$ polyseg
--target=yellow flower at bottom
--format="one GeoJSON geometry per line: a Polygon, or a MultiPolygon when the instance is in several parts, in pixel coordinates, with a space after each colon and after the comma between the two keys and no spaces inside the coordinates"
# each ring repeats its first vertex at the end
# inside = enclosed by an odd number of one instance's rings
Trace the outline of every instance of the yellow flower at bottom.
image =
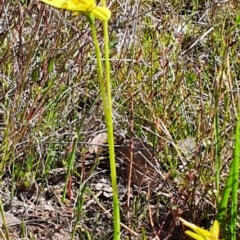
{"type": "Polygon", "coordinates": [[[193,230],[194,232],[188,230],[184,232],[194,239],[199,240],[219,240],[220,231],[220,227],[218,222],[216,219],[213,224],[213,225],[210,229],[209,231],[208,231],[193,224],[181,218],[178,219],[186,226],[193,230]]]}
{"type": "Polygon", "coordinates": [[[76,12],[90,12],[97,18],[101,20],[106,20],[110,19],[111,15],[111,13],[109,9],[105,7],[102,7],[96,6],[96,4],[94,0],[39,0],[50,5],[61,9],[65,9],[76,12]]]}

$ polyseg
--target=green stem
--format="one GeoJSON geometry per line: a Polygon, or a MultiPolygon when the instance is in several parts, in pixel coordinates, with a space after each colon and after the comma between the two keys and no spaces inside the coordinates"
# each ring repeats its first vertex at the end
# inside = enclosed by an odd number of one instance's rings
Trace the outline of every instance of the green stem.
{"type": "Polygon", "coordinates": [[[231,216],[231,222],[230,226],[231,234],[231,238],[232,240],[236,240],[236,235],[237,215],[238,195],[238,190],[239,172],[239,166],[240,146],[240,113],[239,106],[240,108],[240,104],[238,101],[238,111],[236,128],[235,143],[235,145],[233,157],[232,171],[233,175],[232,188],[232,197],[231,216]]]}
{"type": "Polygon", "coordinates": [[[98,78],[99,78],[100,89],[102,97],[104,111],[105,117],[107,123],[109,122],[109,118],[106,94],[105,94],[106,92],[104,79],[101,58],[100,48],[98,43],[96,30],[94,24],[94,19],[92,15],[87,15],[87,18],[90,24],[91,30],[92,32],[95,49],[96,56],[97,60],[98,78]]]}
{"type": "Polygon", "coordinates": [[[226,213],[226,211],[231,190],[232,190],[232,196],[231,217],[230,229],[231,233],[231,239],[234,240],[236,239],[236,232],[237,210],[238,190],[239,172],[238,174],[239,167],[240,145],[240,112],[239,107],[240,109],[240,103],[239,103],[236,129],[235,142],[235,146],[233,156],[233,160],[230,167],[230,171],[226,182],[222,196],[222,199],[219,205],[217,218],[220,223],[222,223],[224,216],[226,213]]]}
{"type": "Polygon", "coordinates": [[[2,224],[5,229],[5,234],[4,238],[6,235],[6,238],[4,239],[10,240],[10,236],[6,220],[4,212],[4,210],[1,198],[0,199],[0,214],[3,224],[2,224]]]}
{"type": "MultiPolygon", "coordinates": [[[[214,122],[215,142],[216,142],[215,149],[215,166],[216,170],[215,179],[217,193],[216,197],[217,205],[218,205],[220,200],[219,199],[220,180],[220,160],[221,162],[220,153],[220,146],[219,129],[219,121],[218,108],[216,105],[215,110],[214,122]]],[[[216,104],[217,106],[218,104],[218,100],[216,104]]]]}
{"type": "Polygon", "coordinates": [[[100,49],[97,38],[96,31],[94,24],[94,20],[92,16],[88,16],[89,21],[92,31],[96,54],[97,59],[98,75],[100,86],[101,93],[103,101],[103,105],[105,116],[107,126],[109,150],[110,162],[111,177],[113,192],[113,202],[114,224],[114,240],[120,240],[120,216],[118,196],[117,189],[117,179],[115,158],[114,137],[113,131],[112,110],[111,87],[110,77],[110,73],[108,41],[108,25],[107,20],[103,22],[104,29],[105,51],[105,60],[106,76],[107,94],[106,98],[106,91],[104,78],[103,74],[101,58],[100,49]]]}
{"type": "Polygon", "coordinates": [[[113,207],[114,217],[114,239],[116,240],[120,239],[120,216],[119,205],[117,189],[117,183],[116,179],[117,179],[116,167],[115,158],[114,137],[113,133],[112,108],[111,86],[110,75],[109,53],[109,49],[108,28],[108,23],[107,21],[103,21],[104,30],[105,50],[105,66],[106,72],[107,88],[108,108],[109,112],[108,133],[109,138],[108,139],[109,147],[110,161],[111,177],[113,192],[113,201],[114,209],[113,207]]]}

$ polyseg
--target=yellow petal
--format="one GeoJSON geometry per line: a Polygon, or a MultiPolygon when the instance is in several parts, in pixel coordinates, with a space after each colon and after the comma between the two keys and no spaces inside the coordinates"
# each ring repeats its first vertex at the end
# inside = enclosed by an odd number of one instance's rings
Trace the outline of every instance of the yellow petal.
{"type": "Polygon", "coordinates": [[[65,6],[65,4],[69,1],[65,0],[39,0],[41,1],[55,7],[60,8],[64,8],[61,6],[65,6]]]}
{"type": "Polygon", "coordinates": [[[96,7],[96,4],[94,0],[39,0],[50,5],[58,8],[65,9],[76,12],[88,12],[93,14],[93,16],[101,20],[106,20],[110,19],[111,15],[111,12],[108,8],[104,7],[96,7]]]}
{"type": "Polygon", "coordinates": [[[96,7],[95,1],[93,0],[70,0],[67,2],[71,2],[72,6],[69,10],[84,11],[89,11],[89,12],[95,7],[96,7]]]}
{"type": "Polygon", "coordinates": [[[183,223],[183,224],[191,229],[196,232],[198,236],[200,236],[204,239],[206,239],[214,236],[212,234],[211,232],[197,226],[196,225],[189,222],[181,218],[178,219],[183,223]]]}
{"type": "Polygon", "coordinates": [[[220,230],[219,222],[216,220],[215,220],[212,227],[211,227],[210,231],[212,235],[213,235],[215,240],[219,240],[220,230]]]}
{"type": "Polygon", "coordinates": [[[201,236],[205,238],[206,239],[213,237],[213,236],[210,231],[205,230],[205,229],[197,227],[195,230],[196,233],[201,236]]]}
{"type": "Polygon", "coordinates": [[[186,234],[194,239],[199,240],[206,240],[206,238],[204,238],[201,236],[197,234],[187,230],[186,232],[185,230],[185,234],[186,234]]]}
{"type": "Polygon", "coordinates": [[[195,231],[195,229],[198,227],[196,225],[189,222],[179,217],[179,220],[186,226],[190,228],[195,231]]]}
{"type": "Polygon", "coordinates": [[[94,16],[95,17],[101,20],[109,20],[111,16],[111,12],[108,8],[104,7],[96,7],[91,10],[93,11],[91,11],[94,16]]]}
{"type": "Polygon", "coordinates": [[[96,6],[94,1],[92,0],[87,1],[85,0],[39,0],[50,5],[58,8],[65,9],[72,11],[90,11],[96,6]]]}

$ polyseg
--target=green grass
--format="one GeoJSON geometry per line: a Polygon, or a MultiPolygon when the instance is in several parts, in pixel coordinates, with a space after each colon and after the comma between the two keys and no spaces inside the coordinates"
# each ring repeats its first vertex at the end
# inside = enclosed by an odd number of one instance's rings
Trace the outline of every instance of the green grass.
{"type": "MultiPolygon", "coordinates": [[[[233,193],[231,201],[224,193],[231,166],[239,167],[231,161],[238,156],[237,129],[239,81],[239,31],[240,7],[237,1],[215,3],[211,0],[206,7],[203,1],[193,1],[192,6],[179,0],[171,1],[144,1],[140,2],[108,0],[113,15],[109,23],[110,55],[114,130],[116,134],[130,136],[131,113],[133,115],[134,131],[133,135],[148,143],[156,149],[162,173],[166,177],[157,197],[152,188],[149,194],[131,186],[132,196],[129,209],[126,208],[126,186],[119,172],[118,182],[121,216],[121,222],[130,228],[121,228],[121,239],[134,238],[134,234],[128,229],[138,233],[137,239],[147,239],[158,234],[160,239],[166,238],[168,234],[172,234],[171,239],[184,239],[183,227],[178,225],[176,217],[181,216],[201,227],[208,228],[217,217],[224,223],[221,238],[234,239],[232,232],[239,232],[239,220],[235,218],[239,198],[236,194],[238,186],[229,189],[229,195],[233,193]],[[177,147],[177,141],[192,137],[196,143],[196,154],[190,155],[182,153],[177,147]],[[226,211],[219,217],[218,206],[226,211]],[[133,96],[133,111],[130,110],[133,96]]],[[[109,172],[101,172],[110,168],[101,160],[101,156],[89,156],[87,142],[102,131],[106,131],[96,67],[96,61],[90,28],[83,15],[73,16],[70,12],[57,10],[36,1],[32,2],[3,4],[0,40],[0,121],[1,187],[12,200],[16,197],[23,202],[20,194],[32,196],[37,192],[29,193],[35,183],[39,188],[38,200],[45,197],[46,192],[52,192],[52,199],[62,206],[62,217],[71,207],[71,224],[55,223],[72,239],[79,237],[83,239],[111,239],[113,229],[112,206],[112,199],[96,195],[95,184],[101,178],[110,179],[109,172]],[[69,169],[69,174],[55,186],[49,186],[48,177],[52,171],[59,168],[69,169]],[[67,199],[67,195],[63,191],[72,176],[72,199],[67,199]],[[74,137],[79,131],[79,140],[75,142],[74,137]],[[76,160],[70,162],[74,150],[76,160]],[[94,195],[98,201],[90,202],[94,195]],[[53,187],[58,188],[60,193],[56,193],[53,187]],[[107,213],[101,208],[99,204],[106,209],[107,213]]],[[[28,225],[26,216],[15,214],[18,218],[23,218],[24,238],[35,239],[28,225]]],[[[97,21],[97,36],[103,53],[103,29],[101,23],[97,21]]],[[[21,226],[9,227],[10,240],[13,232],[19,233],[21,226]]],[[[7,210],[7,200],[3,198],[3,204],[7,210]]],[[[237,181],[236,174],[232,176],[237,181]]]]}

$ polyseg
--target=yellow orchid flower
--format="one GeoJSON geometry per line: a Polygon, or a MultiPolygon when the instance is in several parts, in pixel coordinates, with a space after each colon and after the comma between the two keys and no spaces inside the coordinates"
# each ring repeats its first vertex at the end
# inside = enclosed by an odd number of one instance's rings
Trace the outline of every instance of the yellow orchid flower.
{"type": "Polygon", "coordinates": [[[101,20],[106,20],[110,19],[111,15],[111,13],[109,9],[105,7],[96,6],[95,0],[39,0],[50,5],[61,9],[65,9],[76,12],[81,12],[92,13],[94,17],[95,17],[101,20]]]}
{"type": "Polygon", "coordinates": [[[193,224],[181,218],[178,219],[186,226],[193,230],[194,232],[188,230],[184,232],[194,239],[199,240],[219,240],[220,230],[219,222],[216,219],[213,224],[213,225],[210,229],[209,231],[208,231],[193,224]]]}

